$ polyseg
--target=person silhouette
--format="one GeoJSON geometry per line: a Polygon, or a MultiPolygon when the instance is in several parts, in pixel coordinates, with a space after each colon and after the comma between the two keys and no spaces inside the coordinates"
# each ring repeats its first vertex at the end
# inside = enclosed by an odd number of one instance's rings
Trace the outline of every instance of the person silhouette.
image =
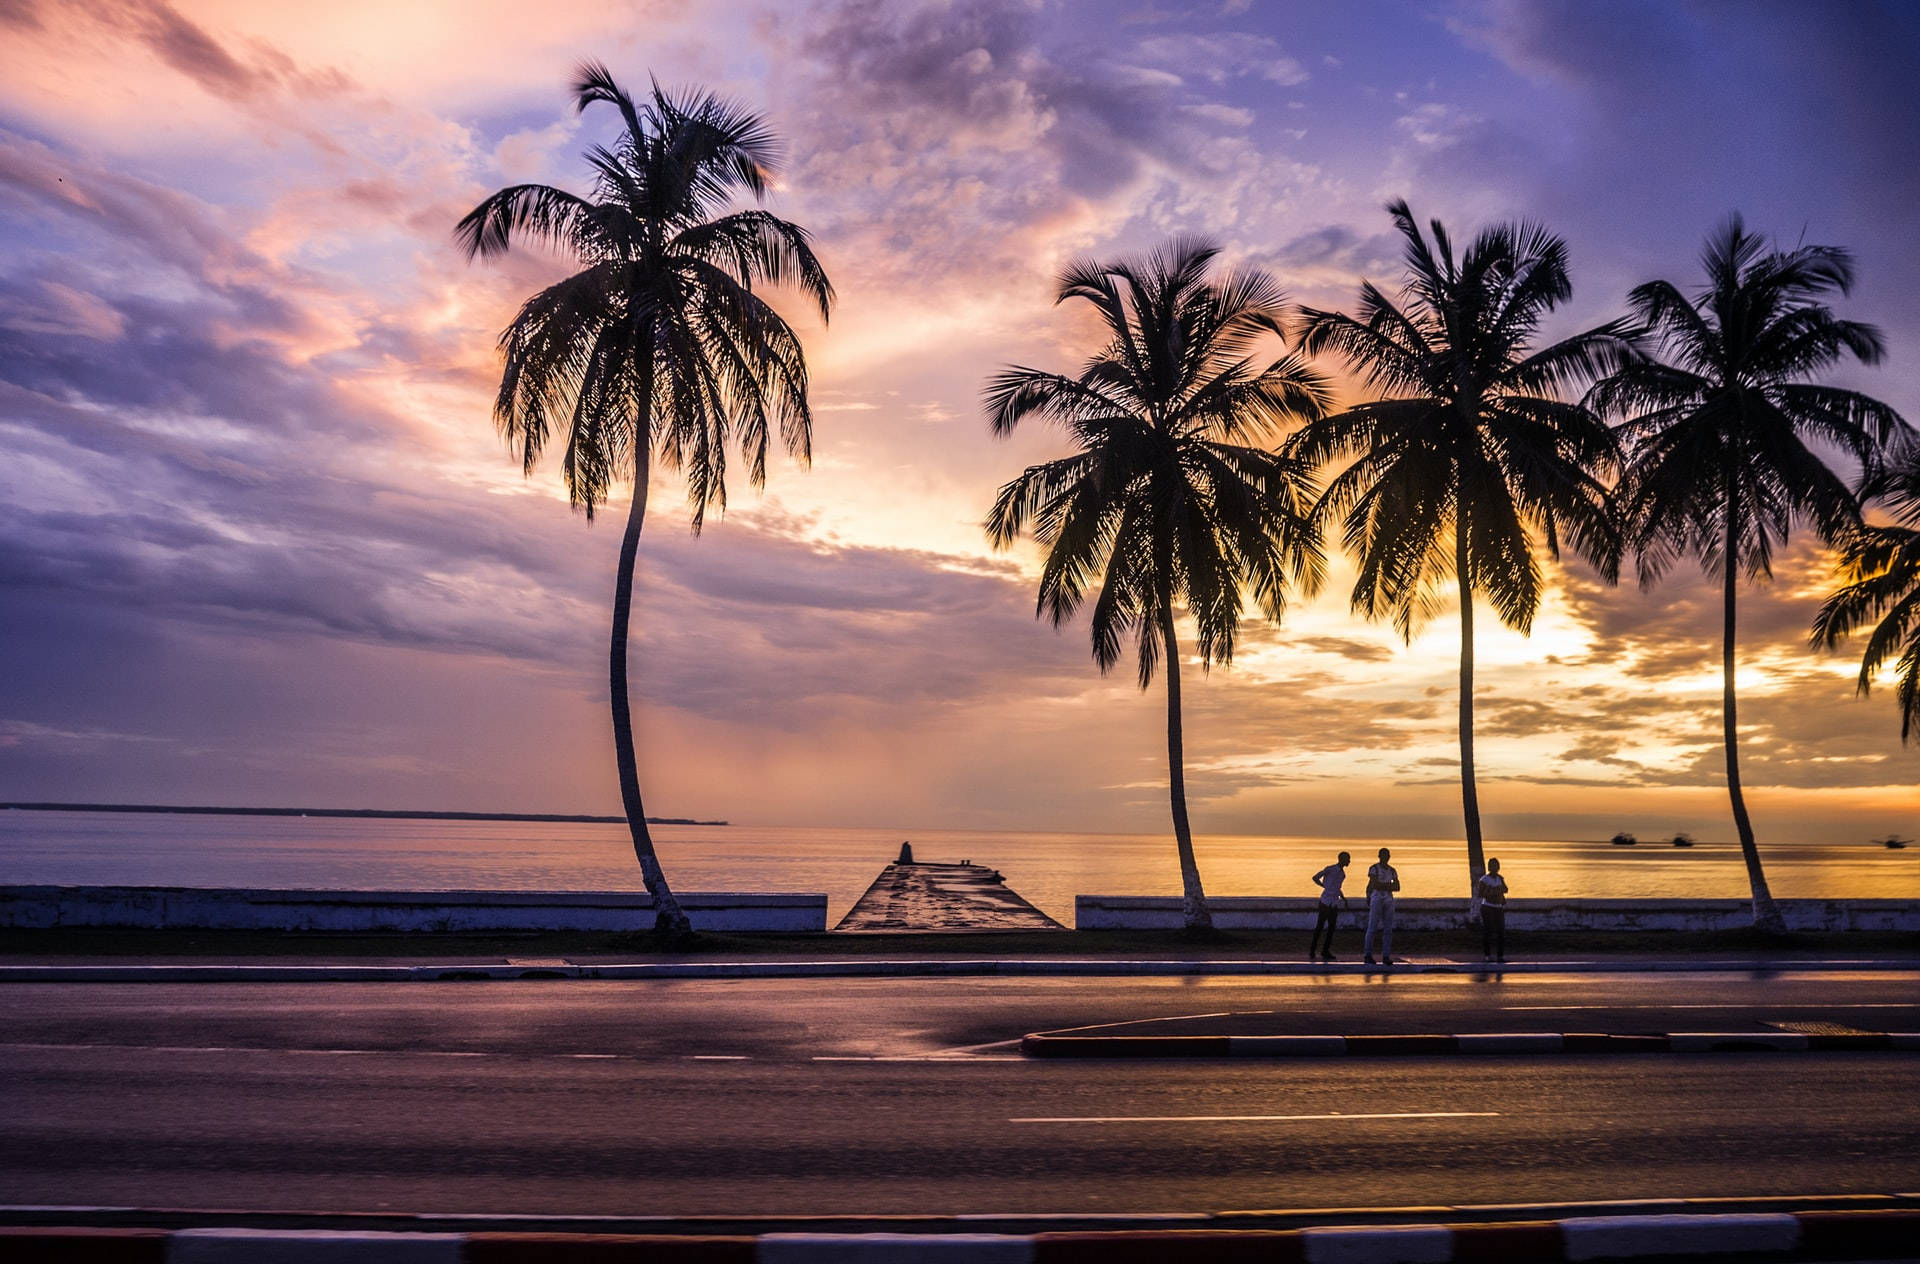
{"type": "Polygon", "coordinates": [[[1351,860],[1350,854],[1342,850],[1338,855],[1336,862],[1317,872],[1312,879],[1322,890],[1317,905],[1317,918],[1308,954],[1307,960],[1332,961],[1336,959],[1331,952],[1332,938],[1339,911],[1345,906],[1342,888],[1347,866],[1351,860]]]}
{"type": "Polygon", "coordinates": [[[1364,959],[1366,964],[1375,964],[1373,949],[1377,932],[1383,937],[1380,964],[1392,965],[1391,947],[1394,919],[1394,895],[1402,888],[1397,873],[1389,863],[1391,852],[1383,846],[1378,852],[1379,862],[1368,869],[1368,918],[1364,941],[1364,959]]]}
{"type": "Polygon", "coordinates": [[[1499,859],[1488,859],[1486,871],[1476,883],[1475,890],[1483,933],[1483,960],[1504,962],[1504,924],[1508,886],[1501,874],[1499,859]]]}

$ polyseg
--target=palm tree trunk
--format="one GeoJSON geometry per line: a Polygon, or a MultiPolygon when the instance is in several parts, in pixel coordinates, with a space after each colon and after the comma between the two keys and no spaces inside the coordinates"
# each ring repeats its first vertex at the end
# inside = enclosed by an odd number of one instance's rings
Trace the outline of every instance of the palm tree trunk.
{"type": "Polygon", "coordinates": [[[1735,672],[1737,565],[1737,515],[1730,495],[1727,513],[1727,533],[1724,551],[1723,702],[1724,738],[1727,778],[1732,810],[1752,893],[1754,928],[1766,934],[1785,935],[1785,926],[1771,893],[1763,870],[1741,785],[1738,762],[1735,672]]]}
{"type": "Polygon", "coordinates": [[[633,498],[623,536],[618,566],[609,658],[610,694],[617,766],[623,806],[645,887],[655,904],[655,933],[672,938],[684,938],[691,934],[690,922],[672,891],[657,858],[646,820],[638,776],[628,683],[628,651],[630,612],[637,554],[648,495],[650,453],[645,429],[636,440],[636,471],[633,498]]]}
{"type": "Polygon", "coordinates": [[[1207,906],[1194,852],[1186,802],[1179,661],[1175,624],[1170,602],[1162,601],[1161,606],[1161,630],[1164,642],[1171,808],[1183,888],[1183,914],[1185,929],[1189,932],[1203,932],[1212,930],[1212,919],[1207,906]]]}
{"type": "Polygon", "coordinates": [[[1456,526],[1456,572],[1459,585],[1460,622],[1461,626],[1458,719],[1463,810],[1470,874],[1469,899],[1485,869],[1484,853],[1476,781],[1473,726],[1474,702],[1473,594],[1469,574],[1468,528],[1463,516],[1456,526]]]}

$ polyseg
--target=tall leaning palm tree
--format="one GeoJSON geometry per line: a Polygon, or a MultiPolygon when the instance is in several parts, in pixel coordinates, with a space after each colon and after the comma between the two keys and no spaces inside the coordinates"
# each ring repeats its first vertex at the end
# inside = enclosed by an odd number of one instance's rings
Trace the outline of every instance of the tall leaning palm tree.
{"type": "Polygon", "coordinates": [[[1565,243],[1538,226],[1501,224],[1484,230],[1460,255],[1438,219],[1429,243],[1404,200],[1387,208],[1405,242],[1406,280],[1398,304],[1369,282],[1361,286],[1358,315],[1305,309],[1300,343],[1309,353],[1336,352],[1379,397],[1304,427],[1289,444],[1294,455],[1314,463],[1351,461],[1329,484],[1315,511],[1320,519],[1342,518],[1345,546],[1358,560],[1352,608],[1370,619],[1389,618],[1406,640],[1441,607],[1446,580],[1457,585],[1460,640],[1458,720],[1463,811],[1471,886],[1485,871],[1474,757],[1474,598],[1485,597],[1506,626],[1529,632],[1545,583],[1536,545],[1557,559],[1564,541],[1611,580],[1617,575],[1619,535],[1606,480],[1617,465],[1617,445],[1604,422],[1560,393],[1602,375],[1634,356],[1623,322],[1609,323],[1536,347],[1540,323],[1571,294],[1565,243]]]}
{"type": "Polygon", "coordinates": [[[544,184],[515,185],[495,192],[459,222],[455,235],[469,258],[499,255],[521,238],[568,252],[581,269],[529,298],[499,340],[505,366],[493,413],[529,476],[556,434],[565,440],[561,469],[572,503],[591,517],[618,482],[631,478],[633,490],[619,557],[609,653],[611,709],[622,803],[646,888],[656,904],[656,931],[678,938],[690,926],[662,871],[648,830],[638,778],[628,687],[628,640],[635,565],[654,459],[684,474],[696,534],[709,508],[725,508],[727,449],[738,446],[754,486],[763,483],[769,430],[776,425],[787,452],[807,460],[811,435],[806,366],[798,336],[755,290],[762,283],[792,283],[827,317],[834,292],[802,229],[760,209],[729,209],[739,196],[763,197],[778,157],[778,143],[760,118],[707,93],[670,94],[657,85],[638,103],[597,63],[585,63],[573,88],[578,110],[603,102],[616,107],[624,126],[617,142],[587,151],[594,189],[587,198],[544,184]]]}
{"type": "Polygon", "coordinates": [[[1808,523],[1823,540],[1833,541],[1860,525],[1859,504],[1853,492],[1822,456],[1820,448],[1836,449],[1870,472],[1879,465],[1882,445],[1905,430],[1895,412],[1869,397],[1809,380],[1847,356],[1869,364],[1882,358],[1882,338],[1871,326],[1838,318],[1823,299],[1850,291],[1854,274],[1848,252],[1823,245],[1776,251],[1734,215],[1710,235],[1701,254],[1706,281],[1691,298],[1669,281],[1650,281],[1631,292],[1631,307],[1658,344],[1659,358],[1629,365],[1597,386],[1589,400],[1599,411],[1625,416],[1619,430],[1632,451],[1622,494],[1642,586],[1652,585],[1682,557],[1695,557],[1723,586],[1723,722],[1726,773],[1732,811],[1750,883],[1755,928],[1775,935],[1785,929],[1767,883],[1741,788],[1736,695],[1736,603],[1740,580],[1771,576],[1771,558],[1796,522],[1808,523]]]}
{"type": "Polygon", "coordinates": [[[1212,925],[1192,845],[1185,789],[1177,608],[1185,607],[1195,624],[1202,666],[1231,661],[1246,593],[1270,619],[1281,618],[1290,589],[1312,590],[1321,578],[1321,558],[1305,518],[1313,491],[1299,463],[1253,444],[1275,437],[1284,424],[1321,415],[1328,397],[1319,376],[1293,356],[1268,354],[1281,331],[1282,294],[1271,278],[1257,271],[1234,273],[1212,283],[1206,276],[1217,247],[1181,239],[1137,262],[1073,265],[1061,278],[1058,300],[1086,299],[1106,324],[1107,342],[1075,377],[1016,365],[993,377],[984,395],[994,434],[1004,437],[1030,417],[1058,424],[1078,446],[1072,455],[1029,468],[1000,491],[985,525],[993,544],[1005,549],[1027,530],[1046,548],[1036,612],[1058,626],[1069,620],[1096,587],[1091,617],[1092,653],[1102,672],[1113,668],[1133,640],[1142,690],[1164,661],[1171,810],[1183,889],[1183,917],[1189,932],[1208,932],[1212,925]]]}
{"type": "Polygon", "coordinates": [[[1894,519],[1893,523],[1865,525],[1845,538],[1839,561],[1840,586],[1824,603],[1813,625],[1813,643],[1832,649],[1857,630],[1877,620],[1864,645],[1857,689],[1864,695],[1886,663],[1897,655],[1896,703],[1900,711],[1902,744],[1920,735],[1920,454],[1908,441],[1903,457],[1866,491],[1870,497],[1884,497],[1894,519]]]}

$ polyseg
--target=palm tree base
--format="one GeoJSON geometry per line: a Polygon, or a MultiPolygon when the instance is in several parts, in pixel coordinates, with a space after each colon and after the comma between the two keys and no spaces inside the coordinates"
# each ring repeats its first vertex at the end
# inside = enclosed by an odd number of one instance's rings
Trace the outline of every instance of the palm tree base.
{"type": "Polygon", "coordinates": [[[677,910],[662,910],[657,915],[652,935],[680,947],[697,941],[699,937],[692,927],[690,921],[684,912],[677,910]]]}

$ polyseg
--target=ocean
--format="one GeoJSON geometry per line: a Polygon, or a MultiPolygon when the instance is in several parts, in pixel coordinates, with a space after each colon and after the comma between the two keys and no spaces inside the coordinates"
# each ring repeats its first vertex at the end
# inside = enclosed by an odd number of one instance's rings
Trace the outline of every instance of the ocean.
{"type": "MultiPolygon", "coordinates": [[[[592,890],[640,889],[639,875],[623,825],[594,824],[137,814],[0,810],[0,884],[219,886],[309,888],[592,890]]],[[[1016,892],[1070,926],[1075,894],[1178,894],[1179,878],[1171,836],[736,826],[655,826],[658,850],[670,881],[684,891],[826,892],[832,924],[909,839],[920,861],[973,861],[999,869],[1016,892]]],[[[1736,844],[1702,842],[1690,850],[1652,842],[1619,848],[1604,841],[1502,840],[1487,843],[1516,897],[1745,897],[1749,890],[1736,844]]],[[[1343,848],[1355,857],[1348,888],[1356,891],[1379,846],[1390,847],[1407,896],[1466,894],[1464,844],[1458,840],[1211,836],[1195,840],[1203,881],[1212,896],[1315,894],[1309,877],[1343,848]]],[[[1760,850],[1776,897],[1920,898],[1920,847],[1895,852],[1876,845],[1767,843],[1760,850]]]]}

